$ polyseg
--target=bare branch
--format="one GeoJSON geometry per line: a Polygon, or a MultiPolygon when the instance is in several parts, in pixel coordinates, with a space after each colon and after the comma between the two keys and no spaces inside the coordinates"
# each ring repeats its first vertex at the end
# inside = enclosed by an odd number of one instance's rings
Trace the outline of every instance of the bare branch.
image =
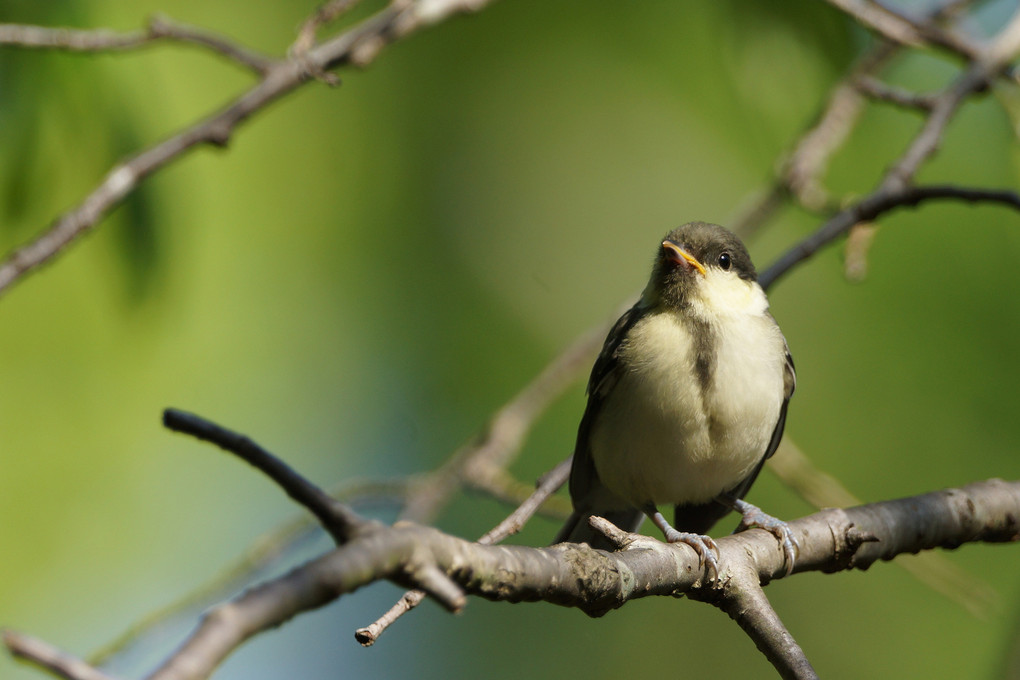
{"type": "MultiPolygon", "coordinates": [[[[900,53],[904,44],[891,38],[879,42],[860,58],[845,77],[831,90],[824,108],[810,128],[798,139],[777,173],[777,179],[773,187],[740,213],[731,226],[746,237],[774,215],[788,194],[808,210],[817,212],[830,211],[838,202],[825,188],[822,179],[832,156],[846,141],[863,111],[865,102],[864,95],[929,112],[936,105],[936,95],[912,95],[883,83],[874,76],[895,56],[900,53]]],[[[859,0],[839,0],[832,3],[853,14],[853,8],[862,8],[875,13],[876,21],[881,22],[880,16],[894,24],[911,26],[919,32],[938,37],[953,35],[941,30],[940,25],[951,20],[973,0],[953,0],[929,12],[922,20],[912,20],[876,3],[859,0]]],[[[975,60],[981,53],[981,49],[962,40],[956,51],[975,60]]]]}
{"type": "Polygon", "coordinates": [[[865,0],[828,0],[830,4],[834,5],[854,18],[860,24],[873,30],[885,38],[896,43],[912,47],[918,47],[924,44],[925,40],[917,29],[909,22],[881,5],[865,0]]]}
{"type": "Polygon", "coordinates": [[[144,31],[119,32],[108,29],[89,29],[53,28],[29,25],[11,24],[0,24],[0,45],[8,45],[29,48],[40,48],[90,52],[132,49],[148,43],[152,38],[144,31]]]}
{"type": "MultiPolygon", "coordinates": [[[[896,8],[883,5],[882,9],[889,16],[910,25],[925,42],[933,46],[941,48],[957,55],[969,61],[973,61],[982,58],[983,49],[979,44],[957,32],[943,28],[927,17],[915,18],[896,8]]],[[[970,5],[974,4],[974,0],[951,0],[936,12],[937,16],[944,17],[955,15],[970,5]]]]}
{"type": "MultiPolygon", "coordinates": [[[[232,564],[194,591],[168,605],[147,613],[144,617],[130,625],[117,637],[89,655],[88,662],[94,666],[101,666],[133,644],[171,620],[192,612],[196,613],[237,591],[261,572],[272,567],[300,541],[311,536],[316,530],[313,517],[305,513],[271,530],[260,537],[232,564]]],[[[417,479],[413,476],[392,480],[351,480],[330,490],[330,495],[336,499],[354,506],[387,503],[396,505],[403,502],[417,479]]]]}
{"type": "Polygon", "coordinates": [[[882,180],[880,187],[895,190],[904,187],[910,183],[923,163],[936,152],[948,123],[967,97],[987,85],[989,75],[987,67],[976,62],[963,74],[942,94],[936,97],[925,125],[898,162],[893,165],[882,180]]]}
{"type": "Polygon", "coordinates": [[[81,660],[70,655],[39,639],[13,631],[5,630],[2,636],[3,644],[13,656],[44,669],[58,677],[68,680],[113,680],[111,676],[105,674],[81,660]]]}
{"type": "MultiPolygon", "coordinates": [[[[500,542],[505,538],[518,532],[535,513],[542,504],[565,483],[569,476],[572,458],[568,458],[540,478],[534,492],[516,509],[498,525],[480,538],[477,542],[482,545],[493,545],[500,542]]],[[[425,594],[422,590],[413,590],[405,593],[397,603],[380,618],[368,626],[357,630],[354,637],[364,646],[371,646],[386,629],[404,614],[418,606],[424,600],[425,594]]]]}
{"type": "MultiPolygon", "coordinates": [[[[416,486],[401,514],[401,519],[429,523],[462,484],[489,491],[505,485],[506,468],[519,450],[534,421],[591,363],[611,325],[622,311],[614,312],[613,318],[584,333],[551,362],[543,371],[493,416],[489,423],[474,441],[458,449],[442,467],[430,474],[424,483],[416,486]]],[[[564,483],[569,472],[569,466],[565,461],[541,479],[537,488],[515,511],[498,526],[479,540],[484,545],[487,538],[496,543],[508,534],[501,533],[511,527],[516,531],[530,518],[542,503],[564,483]]],[[[424,593],[412,591],[407,593],[375,622],[356,631],[355,636],[362,645],[369,646],[394,622],[423,601],[424,593]]]]}
{"type": "Polygon", "coordinates": [[[899,45],[889,42],[881,42],[861,57],[845,77],[831,89],[824,107],[817,116],[816,120],[797,140],[777,171],[777,178],[772,188],[742,211],[731,225],[734,231],[745,238],[761,226],[779,210],[789,195],[809,210],[818,212],[830,209],[835,201],[823,184],[822,178],[834,153],[843,146],[860,117],[866,103],[862,94],[854,84],[857,79],[870,76],[883,68],[899,50],[899,45]]]}
{"type": "Polygon", "coordinates": [[[359,532],[364,530],[369,523],[360,517],[344,504],[337,501],[321,489],[299,474],[285,463],[248,438],[195,415],[174,409],[164,411],[163,424],[168,428],[214,444],[227,451],[236,455],[264,473],[278,485],[294,500],[308,509],[339,544],[345,543],[359,532]]]}
{"type": "Polygon", "coordinates": [[[154,15],[149,23],[149,35],[153,40],[163,39],[202,46],[248,68],[259,75],[266,76],[278,60],[263,55],[243,47],[231,40],[213,32],[170,19],[164,15],[154,15]]]}
{"type": "MultiPolygon", "coordinates": [[[[722,588],[719,597],[709,597],[707,601],[714,603],[725,612],[742,628],[782,677],[788,680],[814,680],[818,677],[802,649],[786,628],[766,596],[753,569],[747,569],[734,573],[722,588]]],[[[693,596],[701,599],[702,592],[693,596]]]]}
{"type": "Polygon", "coordinates": [[[1009,23],[996,36],[991,44],[981,57],[981,61],[985,62],[989,70],[994,72],[1005,66],[1020,53],[1020,8],[1014,14],[1009,23]]]}
{"type": "Polygon", "coordinates": [[[936,97],[929,94],[918,94],[904,89],[889,85],[873,77],[861,76],[854,81],[854,85],[859,92],[873,99],[890,103],[905,109],[914,109],[929,112],[935,107],[936,97]]]}
{"type": "MultiPolygon", "coordinates": [[[[1001,598],[991,586],[983,582],[949,559],[942,552],[929,551],[916,554],[905,554],[898,557],[895,564],[932,589],[963,607],[976,616],[985,617],[995,610],[1001,598]]],[[[852,493],[838,480],[816,467],[787,434],[774,456],[769,460],[767,468],[778,477],[781,482],[793,490],[815,508],[848,507],[860,505],[862,501],[852,493]]]]}
{"type": "Polygon", "coordinates": [[[613,322],[624,311],[622,307],[613,317],[582,334],[548,365],[509,402],[497,411],[482,432],[472,441],[458,449],[442,467],[429,475],[429,479],[414,491],[400,518],[429,524],[462,482],[484,489],[493,475],[505,470],[519,451],[536,418],[577,379],[580,374],[589,368],[613,322]]]}
{"type": "Polygon", "coordinates": [[[172,20],[168,17],[157,15],[152,18],[146,31],[117,32],[107,29],[85,29],[57,28],[12,24],[0,24],[0,44],[28,48],[40,48],[90,52],[123,51],[145,47],[162,40],[204,47],[241,65],[264,77],[276,60],[240,46],[229,39],[207,30],[172,20]]]}
{"type": "Polygon", "coordinates": [[[479,10],[493,0],[419,0],[411,3],[397,1],[349,30],[311,49],[300,58],[274,62],[257,84],[218,112],[139,153],[111,169],[101,183],[80,204],[63,215],[33,241],[10,254],[0,264],[0,295],[26,275],[46,263],[91,229],[145,178],[196,147],[204,145],[225,146],[237,127],[251,116],[320,73],[346,63],[364,65],[372,61],[382,48],[423,28],[441,21],[454,14],[479,10]]]}
{"type": "Polygon", "coordinates": [[[941,48],[969,61],[976,59],[981,55],[981,48],[971,40],[953,31],[938,26],[937,19],[953,15],[965,6],[971,4],[971,0],[958,1],[954,0],[925,17],[918,19],[914,19],[883,4],[867,0],[828,0],[828,2],[845,12],[859,23],[886,39],[896,44],[915,48],[929,45],[941,48]]]}
{"type": "Polygon", "coordinates": [[[297,38],[291,47],[293,53],[304,54],[315,44],[317,31],[321,27],[333,21],[357,4],[358,0],[331,0],[320,6],[314,14],[305,21],[300,30],[297,38]]]}
{"type": "Polygon", "coordinates": [[[930,114],[921,130],[898,160],[893,164],[872,193],[842,210],[824,223],[819,229],[786,252],[760,278],[761,285],[767,288],[790,269],[810,257],[821,248],[859,223],[871,221],[890,210],[907,206],[912,207],[931,199],[956,199],[971,202],[993,202],[1020,209],[1020,196],[1013,190],[987,190],[944,186],[912,187],[913,179],[920,168],[936,151],[949,121],[968,97],[986,88],[991,79],[1002,69],[1006,61],[1020,50],[1020,11],[986,51],[986,57],[973,62],[948,88],[934,98],[930,114]]]}
{"type": "Polygon", "coordinates": [[[926,201],[939,199],[962,200],[974,203],[983,202],[997,203],[1020,210],[1020,195],[1010,190],[992,190],[972,189],[949,186],[928,186],[924,187],[909,187],[897,190],[878,190],[836,214],[813,233],[788,250],[760,275],[759,281],[764,288],[769,288],[782,276],[860,222],[873,221],[883,214],[902,207],[914,207],[926,201]]]}
{"type": "Polygon", "coordinates": [[[499,524],[480,538],[478,542],[484,545],[500,543],[504,538],[518,533],[544,502],[564,484],[569,477],[572,459],[568,457],[539,479],[533,494],[499,524]]]}
{"type": "MultiPolygon", "coordinates": [[[[540,549],[520,546],[483,546],[425,527],[400,522],[392,527],[377,527],[325,555],[211,610],[188,639],[149,680],[205,678],[230,652],[247,639],[304,611],[320,607],[375,580],[386,579],[410,585],[424,564],[442,571],[469,593],[488,599],[514,602],[540,600],[578,608],[596,617],[635,598],[686,592],[708,601],[719,584],[706,582],[690,546],[666,544],[646,536],[627,534],[628,547],[612,554],[571,543],[540,549]]],[[[1020,540],[1020,483],[991,480],[958,488],[843,510],[828,510],[790,523],[801,547],[795,572],[866,568],[879,559],[888,560],[902,553],[941,547],[953,548],[970,541],[1002,542],[1020,540]]],[[[751,530],[719,539],[721,573],[719,583],[725,583],[742,570],[750,570],[762,584],[785,575],[786,567],[781,547],[772,535],[762,530],[751,530]]]]}

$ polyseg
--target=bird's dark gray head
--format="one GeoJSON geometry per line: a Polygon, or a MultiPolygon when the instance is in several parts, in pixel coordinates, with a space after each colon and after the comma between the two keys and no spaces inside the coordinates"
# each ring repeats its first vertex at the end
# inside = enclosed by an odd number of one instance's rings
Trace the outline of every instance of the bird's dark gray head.
{"type": "Polygon", "coordinates": [[[668,305],[680,307],[686,304],[696,285],[708,276],[714,276],[727,272],[749,282],[757,282],[757,274],[748,252],[737,236],[721,226],[702,222],[690,222],[669,232],[664,238],[657,254],[651,278],[644,298],[651,296],[668,305]]]}

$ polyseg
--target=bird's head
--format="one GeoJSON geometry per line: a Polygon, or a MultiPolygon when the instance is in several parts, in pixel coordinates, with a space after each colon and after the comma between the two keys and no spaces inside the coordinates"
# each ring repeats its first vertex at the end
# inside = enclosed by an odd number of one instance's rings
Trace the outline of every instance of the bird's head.
{"type": "Polygon", "coordinates": [[[701,222],[691,222],[675,229],[666,235],[657,254],[651,277],[642,298],[647,305],[678,309],[688,308],[692,303],[710,304],[730,304],[727,300],[735,295],[741,297],[753,288],[757,288],[757,274],[746,248],[733,233],[720,226],[701,222]]]}

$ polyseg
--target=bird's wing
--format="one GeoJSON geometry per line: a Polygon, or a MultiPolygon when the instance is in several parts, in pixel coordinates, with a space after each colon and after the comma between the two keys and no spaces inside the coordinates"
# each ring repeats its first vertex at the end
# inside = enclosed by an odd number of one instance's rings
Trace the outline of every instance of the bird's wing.
{"type": "Polygon", "coordinates": [[[784,398],[780,410],[780,414],[764,456],[763,461],[767,459],[773,455],[778,447],[784,431],[787,409],[790,399],[796,387],[796,377],[794,363],[788,347],[784,342],[785,353],[784,376],[784,398]]]}
{"type": "Polygon", "coordinates": [[[587,525],[587,518],[593,514],[605,517],[621,528],[630,531],[636,530],[644,515],[621,499],[617,499],[602,483],[598,476],[591,453],[589,439],[593,425],[599,414],[606,397],[618,380],[620,373],[619,353],[623,342],[630,330],[640,317],[642,309],[639,302],[621,316],[609,333],[599,355],[594,364],[587,388],[588,402],[579,426],[571,470],[569,486],[574,512],[557,536],[556,541],[587,542],[595,547],[601,536],[587,525]]]}
{"type": "Polygon", "coordinates": [[[607,336],[602,349],[594,364],[587,388],[588,401],[579,426],[569,484],[570,494],[573,500],[575,508],[588,497],[594,485],[601,486],[591,455],[589,438],[593,424],[599,415],[606,397],[619,379],[620,362],[619,357],[621,346],[629,331],[640,317],[639,302],[620,317],[607,336]]]}

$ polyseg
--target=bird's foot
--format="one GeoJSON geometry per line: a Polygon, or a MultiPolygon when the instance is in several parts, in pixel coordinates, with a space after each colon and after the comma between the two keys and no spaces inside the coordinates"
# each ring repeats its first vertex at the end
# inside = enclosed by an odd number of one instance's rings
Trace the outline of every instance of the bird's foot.
{"type": "Polygon", "coordinates": [[[645,513],[663,533],[666,543],[683,543],[691,547],[698,554],[700,568],[708,567],[708,580],[717,580],[719,571],[718,562],[719,550],[713,539],[706,535],[679,531],[671,526],[661,513],[653,507],[649,507],[645,513]]]}
{"type": "Polygon", "coordinates": [[[792,571],[799,546],[793,533],[787,523],[769,515],[756,506],[745,501],[737,499],[733,504],[734,509],[741,513],[742,518],[736,532],[739,532],[749,528],[761,528],[773,534],[780,542],[784,555],[787,577],[792,571]]]}
{"type": "Polygon", "coordinates": [[[718,547],[710,536],[680,531],[670,527],[663,532],[667,543],[682,543],[691,547],[697,553],[699,560],[699,567],[703,568],[707,567],[709,579],[714,580],[718,579],[719,569],[718,557],[719,553],[718,547]]]}

